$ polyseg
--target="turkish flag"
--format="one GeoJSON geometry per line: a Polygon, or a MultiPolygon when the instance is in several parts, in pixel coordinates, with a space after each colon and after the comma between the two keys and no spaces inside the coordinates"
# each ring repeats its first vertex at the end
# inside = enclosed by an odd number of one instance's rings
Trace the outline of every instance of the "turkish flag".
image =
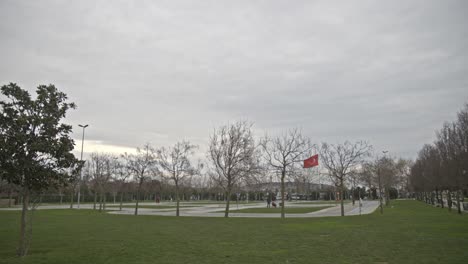
{"type": "Polygon", "coordinates": [[[304,168],[309,168],[314,167],[319,165],[318,160],[318,154],[315,155],[305,160],[304,161],[304,168]]]}

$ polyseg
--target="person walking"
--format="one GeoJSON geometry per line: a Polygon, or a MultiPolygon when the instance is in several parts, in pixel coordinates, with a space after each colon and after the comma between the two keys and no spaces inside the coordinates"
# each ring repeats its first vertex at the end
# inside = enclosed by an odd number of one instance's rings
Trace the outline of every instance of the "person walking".
{"type": "Polygon", "coordinates": [[[268,192],[267,194],[267,208],[270,208],[271,200],[271,196],[268,192]]]}

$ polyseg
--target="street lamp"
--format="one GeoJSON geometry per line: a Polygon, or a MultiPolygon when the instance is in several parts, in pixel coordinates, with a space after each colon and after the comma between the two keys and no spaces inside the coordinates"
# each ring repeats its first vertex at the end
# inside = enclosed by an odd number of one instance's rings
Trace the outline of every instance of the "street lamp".
{"type": "MultiPolygon", "coordinates": [[[[88,127],[88,124],[84,125],[79,124],[78,126],[83,128],[82,138],[82,142],[81,155],[80,160],[83,161],[83,154],[84,140],[85,128],[88,127]]],[[[82,168],[81,166],[80,173],[80,177],[78,185],[78,196],[77,207],[79,210],[80,206],[80,190],[82,178],[82,168]]]]}

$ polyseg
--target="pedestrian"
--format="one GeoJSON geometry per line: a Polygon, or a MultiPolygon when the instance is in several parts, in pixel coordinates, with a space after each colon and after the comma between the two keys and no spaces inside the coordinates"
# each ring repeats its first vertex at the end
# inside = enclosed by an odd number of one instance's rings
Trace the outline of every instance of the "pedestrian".
{"type": "Polygon", "coordinates": [[[267,208],[270,208],[271,200],[271,196],[268,192],[267,194],[267,208]]]}

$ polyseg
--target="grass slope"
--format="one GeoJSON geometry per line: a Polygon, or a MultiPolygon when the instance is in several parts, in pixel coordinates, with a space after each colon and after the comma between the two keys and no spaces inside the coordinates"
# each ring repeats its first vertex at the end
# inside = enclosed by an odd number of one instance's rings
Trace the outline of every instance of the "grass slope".
{"type": "Polygon", "coordinates": [[[297,219],[203,218],[115,215],[94,212],[90,210],[49,210],[37,211],[34,216],[34,226],[32,246],[28,256],[20,260],[14,256],[19,232],[19,212],[7,211],[0,211],[0,263],[68,263],[110,263],[114,264],[125,263],[439,263],[465,263],[468,258],[468,215],[460,216],[442,209],[432,207],[416,201],[395,201],[392,208],[386,208],[384,216],[378,213],[362,216],[297,219]]]}

